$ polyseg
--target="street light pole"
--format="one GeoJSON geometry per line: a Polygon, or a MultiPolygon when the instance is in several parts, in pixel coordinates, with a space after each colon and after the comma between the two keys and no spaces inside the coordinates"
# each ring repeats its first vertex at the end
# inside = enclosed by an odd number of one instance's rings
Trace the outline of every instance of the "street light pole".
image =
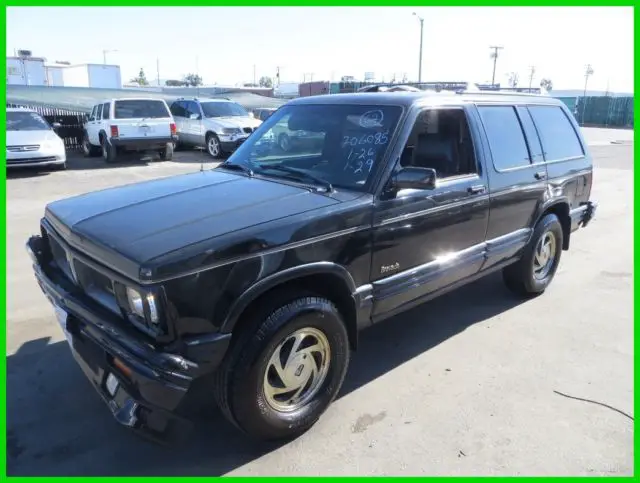
{"type": "Polygon", "coordinates": [[[582,122],[582,125],[584,125],[585,112],[586,108],[586,97],[587,85],[589,76],[593,75],[594,71],[591,65],[592,64],[588,64],[585,69],[585,80],[583,96],[582,122]]]}
{"type": "Polygon", "coordinates": [[[422,79],[422,69],[423,47],[423,34],[424,18],[420,17],[416,12],[413,12],[413,15],[417,17],[420,22],[420,34],[419,57],[419,66],[418,79],[418,83],[421,83],[422,79]]]}
{"type": "Polygon", "coordinates": [[[102,51],[103,55],[103,64],[106,65],[107,63],[107,56],[106,58],[107,53],[116,52],[118,51],[114,49],[110,50],[104,50],[102,51]]]}

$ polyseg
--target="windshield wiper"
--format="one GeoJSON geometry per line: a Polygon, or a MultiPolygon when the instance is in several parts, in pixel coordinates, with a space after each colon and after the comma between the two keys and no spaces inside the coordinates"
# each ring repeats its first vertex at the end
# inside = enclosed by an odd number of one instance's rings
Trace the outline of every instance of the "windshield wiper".
{"type": "Polygon", "coordinates": [[[241,164],[229,163],[230,162],[225,162],[217,166],[220,168],[232,170],[241,171],[247,174],[249,175],[247,176],[253,177],[254,173],[251,169],[241,164]]]}
{"type": "Polygon", "coordinates": [[[325,179],[321,178],[302,170],[295,168],[281,165],[263,166],[261,164],[260,168],[266,170],[270,169],[272,170],[284,172],[289,174],[293,174],[297,179],[304,178],[311,180],[316,183],[324,186],[327,190],[329,192],[333,191],[333,187],[331,183],[325,179]]]}

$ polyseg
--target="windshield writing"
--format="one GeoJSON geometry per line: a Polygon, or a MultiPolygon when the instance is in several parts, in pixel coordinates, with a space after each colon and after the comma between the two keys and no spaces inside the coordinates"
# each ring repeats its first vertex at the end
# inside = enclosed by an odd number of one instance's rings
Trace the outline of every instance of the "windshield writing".
{"type": "Polygon", "coordinates": [[[242,164],[256,174],[287,178],[297,174],[298,179],[311,184],[340,187],[361,191],[367,189],[372,178],[372,174],[388,150],[391,138],[402,112],[399,106],[334,105],[295,105],[285,106],[268,118],[229,159],[229,163],[242,164]]]}

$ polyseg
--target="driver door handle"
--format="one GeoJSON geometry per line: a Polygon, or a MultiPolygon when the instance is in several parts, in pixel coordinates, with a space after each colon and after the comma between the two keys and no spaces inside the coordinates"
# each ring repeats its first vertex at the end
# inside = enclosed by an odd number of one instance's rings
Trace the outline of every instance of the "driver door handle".
{"type": "Polygon", "coordinates": [[[467,191],[471,194],[480,194],[485,192],[486,188],[484,185],[473,185],[475,186],[470,186],[467,191]]]}

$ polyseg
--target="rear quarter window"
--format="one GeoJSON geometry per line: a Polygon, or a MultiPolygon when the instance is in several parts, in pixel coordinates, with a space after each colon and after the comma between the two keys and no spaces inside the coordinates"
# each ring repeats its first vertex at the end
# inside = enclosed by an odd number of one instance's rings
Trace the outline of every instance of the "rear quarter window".
{"type": "Polygon", "coordinates": [[[521,124],[514,106],[477,106],[479,111],[492,155],[494,167],[498,170],[503,170],[527,166],[531,164],[529,152],[521,124]]]}
{"type": "Polygon", "coordinates": [[[582,146],[574,128],[562,108],[558,106],[529,106],[528,108],[539,134],[544,152],[546,161],[552,161],[585,156],[582,146]]]}
{"type": "Polygon", "coordinates": [[[164,102],[155,100],[120,100],[115,102],[114,107],[114,118],[117,119],[155,118],[167,118],[171,116],[164,102]]]}

